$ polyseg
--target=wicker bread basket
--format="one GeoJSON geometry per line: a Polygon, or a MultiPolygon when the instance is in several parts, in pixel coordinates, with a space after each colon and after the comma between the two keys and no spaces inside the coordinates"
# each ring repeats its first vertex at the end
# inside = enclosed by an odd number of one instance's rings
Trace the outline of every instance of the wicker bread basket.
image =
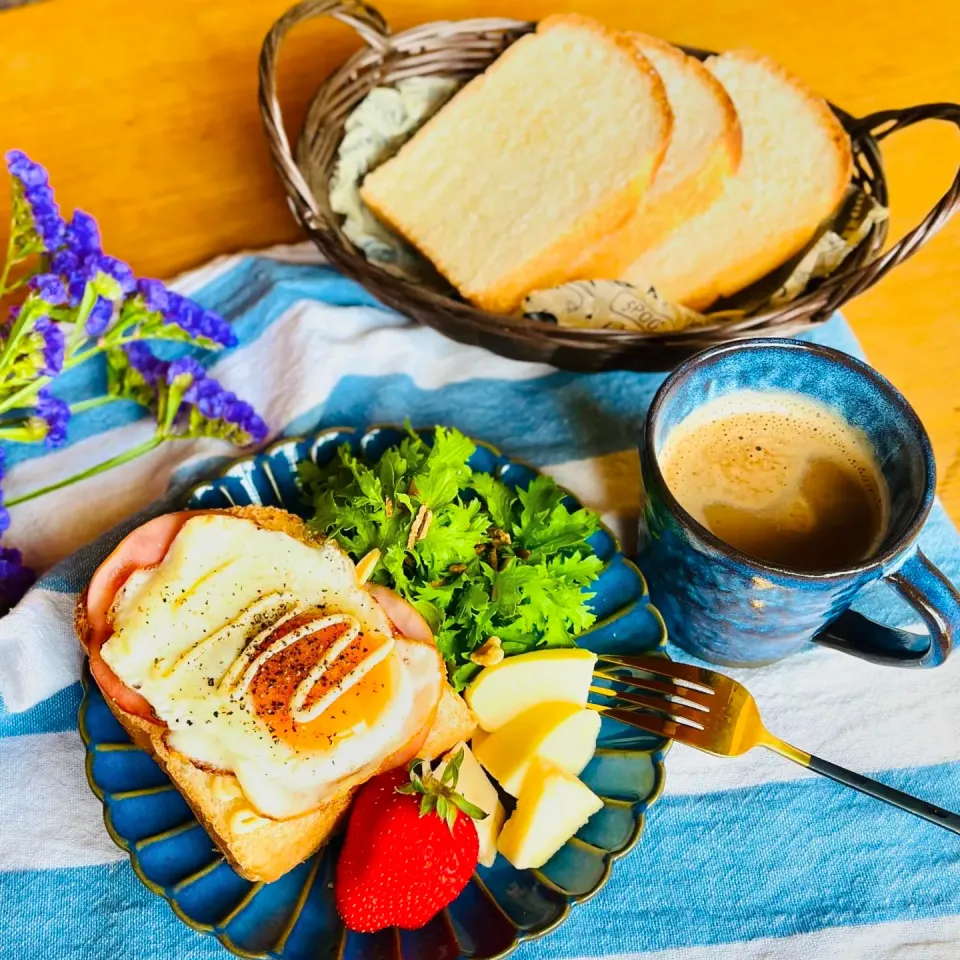
{"type": "MultiPolygon", "coordinates": [[[[568,328],[544,321],[489,314],[455,298],[395,277],[373,264],[346,238],[328,200],[328,187],[347,116],[373,88],[410,77],[439,75],[467,79],[481,72],[515,40],[536,27],[534,23],[508,19],[480,19],[428,23],[393,35],[379,12],[358,0],[305,0],[278,19],[265,40],[260,57],[260,106],[273,158],[298,221],[333,265],[360,283],[382,303],[461,342],[477,345],[506,356],[583,372],[607,369],[668,370],[694,352],[724,341],[748,337],[794,335],[826,321],[838,307],[865,290],[909,256],[944,225],[960,203],[960,174],[922,222],[882,254],[887,223],[877,224],[836,273],[783,307],[742,319],[670,333],[568,328]],[[367,44],[322,83],[312,103],[294,153],[286,135],[276,87],[276,70],[280,44],[288,31],[304,20],[327,15],[354,28],[367,44]]],[[[854,182],[884,205],[889,201],[878,143],[892,132],[928,119],[949,120],[960,126],[960,104],[940,103],[881,111],[859,119],[832,107],[851,137],[854,153],[854,182]]],[[[705,59],[708,52],[686,49],[688,53],[705,59]]]]}

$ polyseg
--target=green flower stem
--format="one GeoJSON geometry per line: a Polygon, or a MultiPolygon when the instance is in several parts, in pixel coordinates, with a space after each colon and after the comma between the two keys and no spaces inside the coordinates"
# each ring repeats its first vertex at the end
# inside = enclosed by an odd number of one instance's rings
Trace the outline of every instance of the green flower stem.
{"type": "Polygon", "coordinates": [[[70,405],[70,410],[72,414],[84,412],[116,401],[124,398],[119,397],[111,394],[106,394],[101,396],[88,399],[70,405]]]}
{"type": "Polygon", "coordinates": [[[0,402],[0,415],[14,408],[31,405],[39,392],[53,380],[48,376],[41,376],[0,402]]]}
{"type": "MultiPolygon", "coordinates": [[[[30,405],[41,389],[51,383],[53,378],[44,376],[33,381],[0,402],[0,415],[14,408],[30,405]]],[[[97,344],[83,351],[72,356],[68,354],[63,367],[64,371],[74,368],[96,355],[103,352],[109,348],[144,339],[137,334],[108,343],[97,344]]],[[[0,372],[2,372],[7,351],[0,359],[0,372]]],[[[154,337],[150,339],[168,339],[161,337],[154,337]]],[[[177,413],[175,408],[172,413],[177,413]]]]}
{"type": "Polygon", "coordinates": [[[74,368],[92,357],[109,349],[130,343],[149,340],[158,340],[178,342],[187,342],[193,345],[197,345],[197,341],[184,341],[181,337],[164,336],[160,333],[153,333],[146,335],[137,332],[131,335],[114,338],[109,334],[99,342],[80,353],[66,359],[63,370],[74,368]]]}
{"type": "Polygon", "coordinates": [[[177,383],[168,387],[166,391],[159,389],[157,420],[163,433],[169,433],[181,405],[183,393],[183,388],[181,384],[177,383]]]}
{"type": "Polygon", "coordinates": [[[79,365],[94,356],[102,352],[106,349],[106,345],[98,344],[72,356],[68,353],[64,363],[64,370],[70,369],[79,365]]]}
{"type": "Polygon", "coordinates": [[[18,317],[4,346],[3,351],[0,355],[0,374],[5,372],[17,355],[19,343],[24,333],[34,321],[34,317],[39,311],[39,303],[31,302],[29,297],[22,306],[18,317]]]}
{"type": "Polygon", "coordinates": [[[112,458],[88,469],[74,476],[12,499],[6,500],[6,506],[11,507],[26,502],[102,473],[131,461],[151,451],[163,443],[166,438],[158,433],[143,443],[112,458]]]}
{"type": "Polygon", "coordinates": [[[77,366],[96,355],[104,352],[108,349],[115,346],[141,339],[138,335],[127,338],[122,338],[116,341],[107,342],[106,340],[99,342],[85,350],[70,357],[65,360],[64,369],[69,369],[77,366]]]}
{"type": "Polygon", "coordinates": [[[6,285],[10,271],[16,261],[14,258],[14,236],[15,230],[11,228],[3,269],[0,275],[0,298],[7,292],[6,285]]]}
{"type": "MultiPolygon", "coordinates": [[[[30,443],[37,442],[44,438],[37,430],[28,425],[22,423],[16,426],[4,426],[0,427],[0,440],[4,440],[21,443],[30,443]]],[[[47,428],[44,426],[44,433],[47,428]]]]}
{"type": "Polygon", "coordinates": [[[72,354],[79,344],[86,336],[86,323],[98,297],[92,283],[87,283],[74,322],[74,326],[67,344],[66,354],[72,354]]]}

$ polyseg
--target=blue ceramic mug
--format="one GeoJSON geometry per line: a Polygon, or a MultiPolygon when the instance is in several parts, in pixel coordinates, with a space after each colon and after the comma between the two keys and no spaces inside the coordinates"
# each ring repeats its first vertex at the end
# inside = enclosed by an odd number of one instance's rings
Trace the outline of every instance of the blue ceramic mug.
{"type": "Polygon", "coordinates": [[[652,599],[665,618],[672,640],[698,657],[729,666],[756,666],[776,661],[805,647],[811,640],[879,663],[925,667],[938,666],[947,657],[960,627],[960,593],[917,547],[918,537],[935,497],[935,464],[929,439],[915,412],[895,388],[869,366],[839,351],[795,340],[759,339],[733,342],[704,351],[679,366],[660,387],[648,412],[641,452],[645,505],[640,527],[640,566],[647,578],[652,599]],[[849,423],[865,431],[889,489],[889,523],[876,553],[854,567],[805,574],[756,560],[720,540],[683,509],[666,485],[658,459],[672,430],[698,407],[717,397],[743,389],[797,392],[827,404],[849,423]],[[879,624],[849,609],[860,590],[883,577],[919,611],[930,633],[920,634],[879,624]]]}

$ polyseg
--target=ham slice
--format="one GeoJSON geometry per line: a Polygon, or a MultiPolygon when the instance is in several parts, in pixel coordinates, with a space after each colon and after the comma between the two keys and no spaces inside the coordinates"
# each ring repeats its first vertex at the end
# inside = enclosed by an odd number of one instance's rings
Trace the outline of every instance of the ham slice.
{"type": "Polygon", "coordinates": [[[127,535],[96,571],[87,588],[86,603],[89,630],[84,640],[89,658],[91,672],[102,692],[122,709],[160,726],[165,725],[156,716],[148,701],[121,681],[101,657],[100,649],[112,633],[109,613],[116,596],[133,572],[159,564],[187,519],[204,511],[185,511],[158,517],[142,525],[127,535]]]}

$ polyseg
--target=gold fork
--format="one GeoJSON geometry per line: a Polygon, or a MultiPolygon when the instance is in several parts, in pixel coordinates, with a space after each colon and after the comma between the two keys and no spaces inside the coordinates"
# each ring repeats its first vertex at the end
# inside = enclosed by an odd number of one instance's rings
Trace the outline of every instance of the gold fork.
{"type": "Polygon", "coordinates": [[[742,684],[713,670],[674,662],[661,657],[599,655],[594,677],[618,686],[591,685],[591,693],[615,702],[589,705],[607,716],[639,729],[680,742],[718,756],[739,756],[757,746],[765,747],[817,773],[960,834],[960,816],[937,806],[805,752],[772,735],[763,725],[755,700],[742,684]]]}

